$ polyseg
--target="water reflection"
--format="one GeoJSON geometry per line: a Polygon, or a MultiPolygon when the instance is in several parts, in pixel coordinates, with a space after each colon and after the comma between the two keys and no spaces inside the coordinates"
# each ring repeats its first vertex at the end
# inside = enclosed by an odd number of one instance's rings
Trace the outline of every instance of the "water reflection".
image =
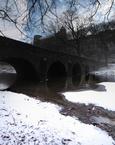
{"type": "Polygon", "coordinates": [[[63,91],[66,87],[66,78],[65,77],[57,78],[59,77],[56,78],[49,81],[47,81],[46,86],[49,90],[58,92],[59,91],[63,91]]]}
{"type": "Polygon", "coordinates": [[[57,90],[57,87],[55,91],[55,89],[48,88],[47,85],[45,85],[41,83],[34,83],[30,82],[32,83],[24,84],[24,83],[21,85],[12,86],[12,87],[7,90],[9,90],[14,92],[26,94],[26,95],[37,98],[42,101],[46,101],[58,104],[62,104],[64,99],[64,96],[60,93],[59,92],[59,87],[57,90]]]}
{"type": "MultiPolygon", "coordinates": [[[[94,73],[90,74],[90,80],[79,85],[79,84],[73,87],[75,88],[70,87],[69,89],[67,86],[67,78],[65,77],[58,78],[58,77],[54,79],[49,79],[51,80],[44,83],[40,83],[32,81],[31,82],[23,81],[21,79],[21,82],[15,83],[14,82],[16,79],[16,72],[14,68],[10,65],[5,63],[0,63],[0,89],[2,90],[6,89],[17,92],[22,93],[24,93],[30,96],[40,96],[46,100],[53,98],[52,100],[56,100],[57,97],[61,99],[63,99],[63,96],[56,92],[60,92],[73,91],[80,91],[92,89],[92,90],[101,91],[106,91],[104,87],[103,86],[99,87],[95,84],[98,82],[99,82],[103,81],[103,77],[100,75],[96,75],[97,71],[94,76],[94,73]],[[97,88],[101,88],[100,90],[96,90],[97,88]]],[[[110,78],[109,81],[111,78],[110,76],[110,78]]]]}

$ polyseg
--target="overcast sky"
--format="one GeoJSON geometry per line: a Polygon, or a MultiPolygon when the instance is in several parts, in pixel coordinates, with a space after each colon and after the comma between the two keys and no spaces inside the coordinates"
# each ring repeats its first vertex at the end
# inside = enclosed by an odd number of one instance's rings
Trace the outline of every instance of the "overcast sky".
{"type": "MultiPolygon", "coordinates": [[[[9,22],[3,22],[2,18],[1,20],[0,18],[0,24],[1,22],[0,29],[4,34],[5,36],[15,39],[23,41],[21,40],[23,40],[25,36],[21,34],[19,30],[17,30],[17,29],[13,23],[9,22]]],[[[24,15],[26,15],[25,10],[26,10],[28,6],[26,0],[16,0],[16,1],[18,4],[18,15],[21,16],[18,20],[18,25],[17,25],[20,30],[23,31],[23,28],[26,26],[22,27],[21,26],[20,24],[24,24],[25,23],[26,25],[26,20],[23,20],[24,15]]],[[[101,4],[101,5],[98,10],[96,17],[95,16],[94,20],[99,23],[100,22],[105,19],[104,18],[104,17],[108,10],[109,9],[111,0],[100,0],[101,4]]],[[[66,0],[57,0],[58,7],[57,9],[57,13],[60,14],[66,9],[65,4],[66,0]]],[[[38,27],[37,25],[31,29],[31,37],[34,37],[32,36],[39,34],[37,35],[41,34],[44,35],[41,30],[39,25],[38,27]]],[[[80,0],[80,3],[84,8],[88,6],[89,2],[91,2],[91,0],[80,0]]],[[[114,5],[112,9],[109,18],[110,16],[113,20],[115,16],[114,12],[115,14],[115,7],[114,5]]],[[[87,14],[86,13],[83,8],[80,9],[80,13],[81,17],[82,17],[87,14]]],[[[4,2],[5,4],[6,0],[0,0],[0,8],[4,7],[4,2]]],[[[14,8],[12,3],[12,7],[14,11],[14,15],[16,11],[15,5],[14,8]]],[[[36,15],[36,12],[33,18],[36,18],[38,16],[38,12],[36,15]]],[[[53,20],[53,17],[50,13],[50,18],[51,16],[53,20]]],[[[27,33],[26,32],[25,30],[25,33],[26,34],[29,34],[27,33]]],[[[45,20],[48,21],[48,19],[45,20]]],[[[15,18],[15,15],[14,16],[15,18]]]]}

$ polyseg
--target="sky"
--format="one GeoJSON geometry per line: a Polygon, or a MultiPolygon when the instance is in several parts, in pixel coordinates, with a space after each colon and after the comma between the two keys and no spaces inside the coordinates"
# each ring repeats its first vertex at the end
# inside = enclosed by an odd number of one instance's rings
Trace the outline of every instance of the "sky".
{"type": "MultiPolygon", "coordinates": [[[[41,27],[40,23],[37,23],[36,25],[35,21],[39,18],[39,9],[37,6],[36,9],[33,13],[34,13],[33,17],[32,22],[34,25],[30,25],[31,30],[27,31],[26,22],[27,24],[27,19],[23,19],[27,14],[28,13],[27,8],[28,10],[29,5],[27,2],[27,0],[17,0],[17,8],[15,5],[13,0],[8,0],[10,1],[9,6],[11,8],[9,11],[10,16],[13,12],[13,18],[14,20],[16,16],[20,16],[19,17],[17,21],[18,22],[17,26],[24,34],[21,33],[15,26],[12,22],[4,21],[1,18],[0,20],[1,26],[0,24],[0,29],[4,34],[7,38],[8,37],[19,40],[23,41],[27,41],[30,39],[23,39],[27,37],[24,35],[28,35],[32,41],[34,35],[40,35],[44,36],[48,34],[46,32],[45,34],[43,27],[41,27]]],[[[95,23],[99,23],[104,20],[105,20],[105,17],[104,17],[110,7],[111,0],[100,0],[101,5],[100,5],[97,13],[93,21],[97,22],[95,23]]],[[[79,14],[82,19],[83,19],[87,16],[85,15],[89,15],[91,11],[94,12],[96,8],[95,6],[92,10],[91,6],[90,9],[92,11],[87,10],[87,11],[83,9],[86,8],[90,2],[93,2],[90,0],[79,0],[79,2],[82,6],[81,5],[79,14]]],[[[60,16],[62,12],[66,10],[66,5],[65,0],[57,0],[57,14],[60,16]]],[[[45,17],[45,25],[46,23],[48,27],[49,22],[54,21],[54,15],[50,14],[52,13],[47,13],[48,17],[45,17]]],[[[4,9],[6,0],[0,0],[0,9],[4,9]]],[[[113,20],[114,18],[114,13],[115,5],[113,5],[113,7],[110,13],[109,18],[110,16],[113,20]]]]}
{"type": "MultiPolygon", "coordinates": [[[[13,0],[9,0],[8,9],[8,13],[10,17],[11,15],[11,17],[14,21],[18,16],[19,18],[17,20],[17,24],[18,30],[15,25],[15,24],[10,21],[10,22],[6,20],[2,19],[0,19],[0,29],[5,36],[8,37],[19,40],[23,40],[24,38],[24,34],[23,36],[19,30],[23,31],[23,27],[19,24],[23,24],[27,22],[24,20],[23,19],[27,13],[26,14],[27,4],[25,0],[16,0],[17,6],[15,6],[15,4],[13,0]]],[[[0,9],[3,10],[4,10],[5,6],[7,0],[0,0],[0,9]]],[[[0,34],[2,35],[1,32],[0,34]]],[[[1,16],[1,12],[0,14],[1,16]]]]}

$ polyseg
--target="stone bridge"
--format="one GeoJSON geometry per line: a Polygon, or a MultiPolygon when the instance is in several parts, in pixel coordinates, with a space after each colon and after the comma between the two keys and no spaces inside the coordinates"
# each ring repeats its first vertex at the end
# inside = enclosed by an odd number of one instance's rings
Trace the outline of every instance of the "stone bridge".
{"type": "Polygon", "coordinates": [[[18,41],[3,37],[0,36],[0,61],[6,62],[12,65],[15,69],[17,73],[17,80],[25,80],[23,79],[30,80],[37,80],[41,82],[46,82],[54,80],[56,77],[56,80],[63,79],[67,80],[66,81],[67,86],[68,88],[71,84],[76,85],[88,80],[88,73],[96,68],[97,64],[96,62],[86,58],[75,56],[77,55],[72,55],[65,52],[60,52],[52,51],[47,49],[43,49],[38,47],[18,41]]]}

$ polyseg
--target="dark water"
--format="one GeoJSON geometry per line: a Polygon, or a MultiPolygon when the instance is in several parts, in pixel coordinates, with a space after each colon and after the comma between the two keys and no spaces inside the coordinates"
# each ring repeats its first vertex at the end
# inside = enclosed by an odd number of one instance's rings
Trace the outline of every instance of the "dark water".
{"type": "MultiPolygon", "coordinates": [[[[50,81],[52,82],[40,83],[33,81],[21,81],[17,83],[15,83],[16,81],[16,72],[14,68],[8,64],[4,63],[0,63],[0,90],[6,90],[6,89],[11,91],[19,93],[23,93],[33,97],[39,97],[46,101],[50,100],[55,101],[58,97],[58,101],[62,102],[61,101],[62,98],[63,100],[63,96],[59,93],[62,92],[70,91],[72,90],[77,91],[91,89],[95,89],[97,86],[95,82],[98,80],[98,82],[105,81],[109,81],[114,80],[110,77],[113,77],[113,69],[112,71],[112,75],[110,72],[109,75],[106,73],[108,75],[102,75],[101,71],[96,72],[97,75],[95,76],[96,80],[90,80],[90,83],[87,82],[81,85],[76,85],[76,87],[72,88],[67,88],[66,85],[66,79],[64,78],[59,79],[58,77],[57,79],[50,81]],[[101,75],[98,74],[100,73],[101,75]]],[[[94,73],[93,74],[94,76],[94,73]]]]}
{"type": "MultiPolygon", "coordinates": [[[[57,78],[53,80],[49,81],[51,82],[40,83],[33,81],[22,80],[18,80],[18,84],[17,81],[16,72],[14,68],[8,64],[6,64],[2,63],[1,65],[0,63],[0,90],[4,91],[5,90],[6,90],[18,93],[22,93],[32,97],[35,97],[43,101],[49,101],[54,103],[63,104],[64,102],[64,97],[60,92],[66,91],[68,90],[66,86],[66,78],[57,78]]],[[[80,86],[77,86],[76,88],[77,90],[81,89],[80,86]]],[[[71,89],[73,89],[72,87],[71,89]]]]}

